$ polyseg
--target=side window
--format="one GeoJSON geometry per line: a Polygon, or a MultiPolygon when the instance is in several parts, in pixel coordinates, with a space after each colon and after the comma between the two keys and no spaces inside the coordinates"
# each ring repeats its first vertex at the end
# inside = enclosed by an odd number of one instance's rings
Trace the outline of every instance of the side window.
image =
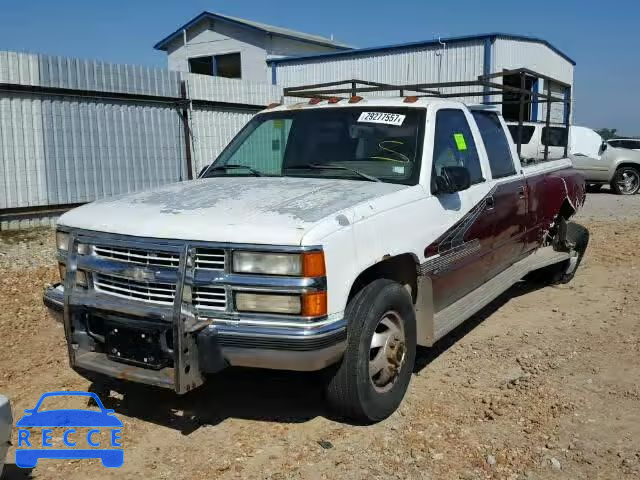
{"type": "Polygon", "coordinates": [[[516,172],[509,143],[504,130],[496,113],[484,111],[473,111],[472,113],[480,131],[481,136],[486,149],[493,178],[501,178],[514,175],[516,172]]]}
{"type": "Polygon", "coordinates": [[[469,171],[472,185],[484,181],[478,155],[471,131],[463,111],[455,109],[443,109],[436,112],[436,120],[434,142],[432,176],[440,175],[443,167],[452,166],[459,166],[466,167],[469,171]]]}
{"type": "Polygon", "coordinates": [[[566,129],[561,127],[544,127],[542,131],[542,139],[543,145],[547,145],[553,147],[563,147],[566,145],[567,141],[566,129]]]}
{"type": "Polygon", "coordinates": [[[271,119],[260,124],[250,135],[247,139],[224,163],[230,164],[241,165],[250,167],[263,173],[272,174],[279,174],[288,140],[292,121],[291,119],[271,119]]]}
{"type": "Polygon", "coordinates": [[[622,142],[615,140],[609,140],[608,143],[611,147],[616,148],[620,148],[621,145],[619,144],[622,142]]]}

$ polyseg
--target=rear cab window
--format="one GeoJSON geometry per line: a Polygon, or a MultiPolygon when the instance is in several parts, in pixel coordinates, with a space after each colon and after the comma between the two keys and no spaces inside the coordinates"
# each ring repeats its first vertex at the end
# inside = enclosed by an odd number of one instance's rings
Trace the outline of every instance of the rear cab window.
{"type": "Polygon", "coordinates": [[[483,177],[480,161],[473,136],[463,110],[457,109],[441,109],[436,112],[436,118],[434,138],[432,177],[432,192],[435,191],[433,184],[435,177],[441,175],[442,167],[455,166],[465,167],[469,172],[472,185],[486,181],[483,177]]]}

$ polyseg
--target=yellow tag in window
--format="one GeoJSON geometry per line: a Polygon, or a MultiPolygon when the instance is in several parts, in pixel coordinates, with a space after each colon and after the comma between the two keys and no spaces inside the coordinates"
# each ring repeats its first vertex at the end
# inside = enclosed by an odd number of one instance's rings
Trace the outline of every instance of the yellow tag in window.
{"type": "Polygon", "coordinates": [[[457,149],[460,151],[466,151],[467,149],[467,145],[463,134],[461,133],[455,133],[454,135],[454,139],[456,143],[457,149]]]}

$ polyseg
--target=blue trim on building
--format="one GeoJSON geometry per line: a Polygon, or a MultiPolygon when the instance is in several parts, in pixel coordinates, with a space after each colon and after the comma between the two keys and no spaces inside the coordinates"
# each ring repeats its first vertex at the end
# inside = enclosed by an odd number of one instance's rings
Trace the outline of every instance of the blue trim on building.
{"type": "Polygon", "coordinates": [[[545,45],[553,51],[575,66],[576,62],[545,40],[539,38],[520,35],[501,33],[490,33],[486,34],[452,37],[432,40],[373,47],[346,50],[344,51],[299,56],[287,57],[276,59],[271,59],[266,62],[270,65],[277,64],[295,63],[302,60],[318,60],[322,59],[349,56],[357,56],[374,53],[384,53],[392,51],[439,45],[440,41],[447,43],[461,43],[488,39],[492,42],[497,38],[520,40],[538,43],[545,45]]]}
{"type": "Polygon", "coordinates": [[[350,50],[351,47],[334,44],[330,42],[324,42],[297,36],[278,32],[273,32],[259,27],[210,12],[205,11],[200,14],[155,44],[153,48],[157,50],[165,50],[168,44],[180,35],[182,35],[183,30],[189,29],[199,22],[204,19],[209,19],[227,22],[234,25],[240,26],[244,28],[263,33],[267,33],[281,37],[307,43],[329,47],[341,50],[350,50]]]}
{"type": "Polygon", "coordinates": [[[570,101],[569,94],[569,88],[565,87],[563,92],[563,96],[564,100],[563,105],[564,109],[563,116],[564,123],[567,124],[569,123],[569,114],[570,116],[569,107],[568,109],[570,101]]]}
{"type": "MultiPolygon", "coordinates": [[[[538,118],[538,111],[539,107],[538,96],[533,96],[531,103],[531,122],[537,122],[538,118]]],[[[535,94],[539,92],[539,84],[540,80],[536,78],[532,86],[532,90],[535,94]]]]}
{"type": "Polygon", "coordinates": [[[272,85],[277,85],[277,69],[275,64],[272,64],[271,67],[271,77],[272,85]]]}
{"type": "Polygon", "coordinates": [[[218,75],[217,68],[217,63],[216,56],[214,55],[211,56],[212,62],[211,60],[212,66],[212,70],[211,74],[212,76],[216,76],[218,75]]]}
{"type": "MultiPolygon", "coordinates": [[[[489,37],[484,38],[483,67],[483,75],[488,75],[491,73],[492,55],[493,40],[489,37]]],[[[483,103],[491,102],[491,96],[488,94],[489,88],[485,86],[484,88],[483,103]]]]}

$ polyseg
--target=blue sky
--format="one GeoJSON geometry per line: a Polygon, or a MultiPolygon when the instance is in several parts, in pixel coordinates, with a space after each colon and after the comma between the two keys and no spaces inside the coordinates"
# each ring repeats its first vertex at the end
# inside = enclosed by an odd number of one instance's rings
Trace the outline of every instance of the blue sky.
{"type": "Polygon", "coordinates": [[[107,1],[75,0],[5,0],[0,8],[0,49],[94,58],[112,62],[141,64],[166,67],[165,55],[151,48],[158,41],[204,9],[327,36],[361,47],[445,37],[498,31],[543,37],[576,60],[575,83],[575,123],[596,128],[603,127],[616,128],[623,134],[640,136],[640,2],[633,0],[602,2],[567,0],[542,0],[521,3],[526,7],[515,7],[514,2],[465,0],[435,2],[427,0],[402,1],[324,0],[318,2],[295,0],[218,0],[111,0],[107,1]],[[606,10],[615,11],[616,15],[608,15],[606,10]],[[554,16],[544,21],[547,12],[554,16]]]}

